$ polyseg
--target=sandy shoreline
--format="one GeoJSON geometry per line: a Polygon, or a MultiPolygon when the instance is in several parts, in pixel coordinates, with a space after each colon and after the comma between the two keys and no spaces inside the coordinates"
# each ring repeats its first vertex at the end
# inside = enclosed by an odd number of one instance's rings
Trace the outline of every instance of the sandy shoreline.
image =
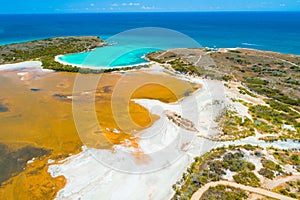
{"type": "MultiPolygon", "coordinates": [[[[53,72],[53,70],[49,69],[44,69],[42,66],[42,62],[38,61],[26,61],[17,63],[9,64],[4,64],[0,65],[0,71],[10,70],[17,71],[15,70],[34,69],[40,69],[41,71],[48,72],[53,72]]],[[[99,67],[83,65],[76,65],[61,61],[59,58],[60,57],[64,55],[58,55],[56,56],[55,57],[55,61],[64,65],[70,65],[74,67],[86,68],[91,69],[99,70],[100,69],[113,69],[111,68],[119,69],[131,67],[137,67],[137,66],[153,64],[152,62],[148,62],[142,63],[135,65],[126,66],[110,67],[99,67]]]]}
{"type": "Polygon", "coordinates": [[[66,55],[59,55],[55,56],[55,61],[61,64],[65,65],[69,65],[74,67],[85,68],[98,70],[103,69],[119,69],[131,67],[136,67],[138,66],[151,64],[151,62],[147,62],[134,65],[124,66],[109,67],[103,66],[92,66],[80,64],[73,64],[60,60],[60,56],[61,57],[66,55]]]}

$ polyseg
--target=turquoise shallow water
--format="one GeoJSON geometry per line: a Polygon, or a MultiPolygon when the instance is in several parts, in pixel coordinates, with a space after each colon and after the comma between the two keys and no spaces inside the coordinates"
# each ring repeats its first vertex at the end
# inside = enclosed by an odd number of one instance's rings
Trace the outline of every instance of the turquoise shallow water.
{"type": "Polygon", "coordinates": [[[79,65],[85,67],[112,67],[129,66],[147,63],[147,60],[143,57],[148,53],[156,51],[170,49],[174,48],[201,47],[201,45],[193,39],[181,33],[169,29],[148,27],[149,28],[143,28],[135,29],[118,34],[107,39],[106,42],[112,46],[108,46],[94,49],[93,51],[84,53],[76,54],[65,55],[60,57],[59,59],[64,62],[71,64],[79,65]]]}
{"type": "Polygon", "coordinates": [[[116,50],[124,48],[124,47],[116,45],[117,46],[110,46],[96,49],[92,52],[83,53],[77,54],[72,54],[59,57],[59,61],[60,60],[64,62],[77,65],[81,65],[95,67],[109,67],[130,66],[145,63],[147,63],[147,60],[143,57],[147,54],[151,52],[157,51],[162,49],[150,48],[141,48],[133,51],[127,50],[130,51],[121,56],[111,60],[109,59],[111,54],[116,50]]]}

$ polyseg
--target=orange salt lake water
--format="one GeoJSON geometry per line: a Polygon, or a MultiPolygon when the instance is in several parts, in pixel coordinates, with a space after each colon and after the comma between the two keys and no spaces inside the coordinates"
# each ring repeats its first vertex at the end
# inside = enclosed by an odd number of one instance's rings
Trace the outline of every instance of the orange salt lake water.
{"type": "MultiPolygon", "coordinates": [[[[168,103],[174,102],[194,91],[196,86],[178,79],[166,74],[153,74],[141,71],[134,71],[123,73],[112,73],[101,75],[96,91],[90,97],[88,92],[84,94],[73,94],[73,85],[77,74],[69,73],[44,73],[33,71],[23,72],[12,71],[8,72],[0,72],[0,102],[3,107],[8,108],[0,112],[0,143],[6,146],[8,155],[14,155],[18,152],[23,152],[19,156],[27,155],[24,151],[29,149],[35,152],[48,152],[38,158],[24,166],[26,170],[11,172],[11,178],[1,183],[0,192],[1,199],[49,199],[54,198],[56,194],[65,184],[65,177],[52,178],[47,171],[49,158],[57,161],[80,152],[83,145],[90,147],[110,149],[115,144],[120,144],[126,139],[132,140],[132,144],[137,145],[135,134],[150,126],[157,120],[158,116],[151,115],[148,110],[135,103],[130,99],[146,98],[155,99],[168,103]],[[83,118],[80,122],[80,126],[85,128],[78,136],[72,113],[72,98],[74,101],[84,99],[81,103],[82,109],[87,109],[82,114],[83,118]],[[84,104],[91,99],[95,100],[94,110],[89,110],[90,106],[84,104]],[[96,113],[97,123],[91,120],[91,114],[96,113]]],[[[79,75],[94,79],[98,79],[100,75],[79,75]]],[[[11,161],[11,167],[17,164],[11,161]]]]}

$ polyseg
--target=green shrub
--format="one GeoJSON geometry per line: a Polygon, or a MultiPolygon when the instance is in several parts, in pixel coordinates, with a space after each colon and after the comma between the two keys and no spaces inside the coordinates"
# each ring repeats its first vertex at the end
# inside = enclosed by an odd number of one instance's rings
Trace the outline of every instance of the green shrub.
{"type": "Polygon", "coordinates": [[[248,198],[248,196],[246,192],[240,189],[228,186],[220,185],[219,185],[215,187],[210,187],[202,196],[200,199],[201,200],[219,200],[223,199],[230,200],[243,200],[248,198]]]}
{"type": "Polygon", "coordinates": [[[222,80],[227,81],[234,79],[233,78],[233,76],[231,75],[224,75],[223,77],[222,75],[222,80]]]}
{"type": "Polygon", "coordinates": [[[261,168],[263,169],[260,169],[258,173],[263,176],[269,179],[273,179],[275,177],[274,173],[275,172],[271,170],[266,168],[261,168]]]}
{"type": "Polygon", "coordinates": [[[225,155],[223,159],[224,162],[227,163],[226,168],[231,170],[232,171],[236,172],[248,170],[255,170],[255,165],[243,159],[242,160],[243,156],[241,153],[238,153],[232,154],[233,153],[229,153],[225,155]]]}
{"type": "Polygon", "coordinates": [[[267,85],[269,82],[265,80],[263,80],[259,78],[247,78],[246,81],[247,82],[250,84],[265,85],[267,85]]]}
{"type": "Polygon", "coordinates": [[[253,172],[247,171],[242,171],[240,172],[233,176],[233,177],[235,181],[236,182],[240,184],[246,185],[254,187],[256,187],[260,186],[260,180],[253,172]]]}
{"type": "Polygon", "coordinates": [[[255,98],[258,97],[256,95],[246,89],[242,87],[238,87],[239,91],[239,93],[246,95],[244,94],[246,94],[255,98]]]}
{"type": "Polygon", "coordinates": [[[281,166],[278,164],[277,164],[270,160],[265,159],[264,158],[261,162],[263,166],[264,167],[270,170],[278,171],[279,172],[283,172],[281,166]]]}

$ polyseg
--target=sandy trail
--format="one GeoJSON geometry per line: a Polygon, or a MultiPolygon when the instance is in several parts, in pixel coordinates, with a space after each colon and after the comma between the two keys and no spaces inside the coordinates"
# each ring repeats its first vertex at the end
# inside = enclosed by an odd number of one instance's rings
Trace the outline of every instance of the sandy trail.
{"type": "Polygon", "coordinates": [[[277,178],[273,180],[267,180],[263,183],[264,187],[269,188],[267,189],[272,189],[279,186],[279,185],[283,184],[287,182],[293,181],[300,180],[300,174],[295,174],[291,176],[277,178]]]}
{"type": "Polygon", "coordinates": [[[294,200],[294,198],[292,198],[273,192],[261,188],[257,188],[243,185],[232,182],[226,181],[219,181],[217,182],[211,182],[207,184],[202,187],[196,192],[193,195],[191,199],[192,200],[199,200],[206,191],[211,187],[215,187],[219,185],[222,185],[229,186],[237,188],[253,193],[258,194],[269,197],[282,200],[294,200]]]}

